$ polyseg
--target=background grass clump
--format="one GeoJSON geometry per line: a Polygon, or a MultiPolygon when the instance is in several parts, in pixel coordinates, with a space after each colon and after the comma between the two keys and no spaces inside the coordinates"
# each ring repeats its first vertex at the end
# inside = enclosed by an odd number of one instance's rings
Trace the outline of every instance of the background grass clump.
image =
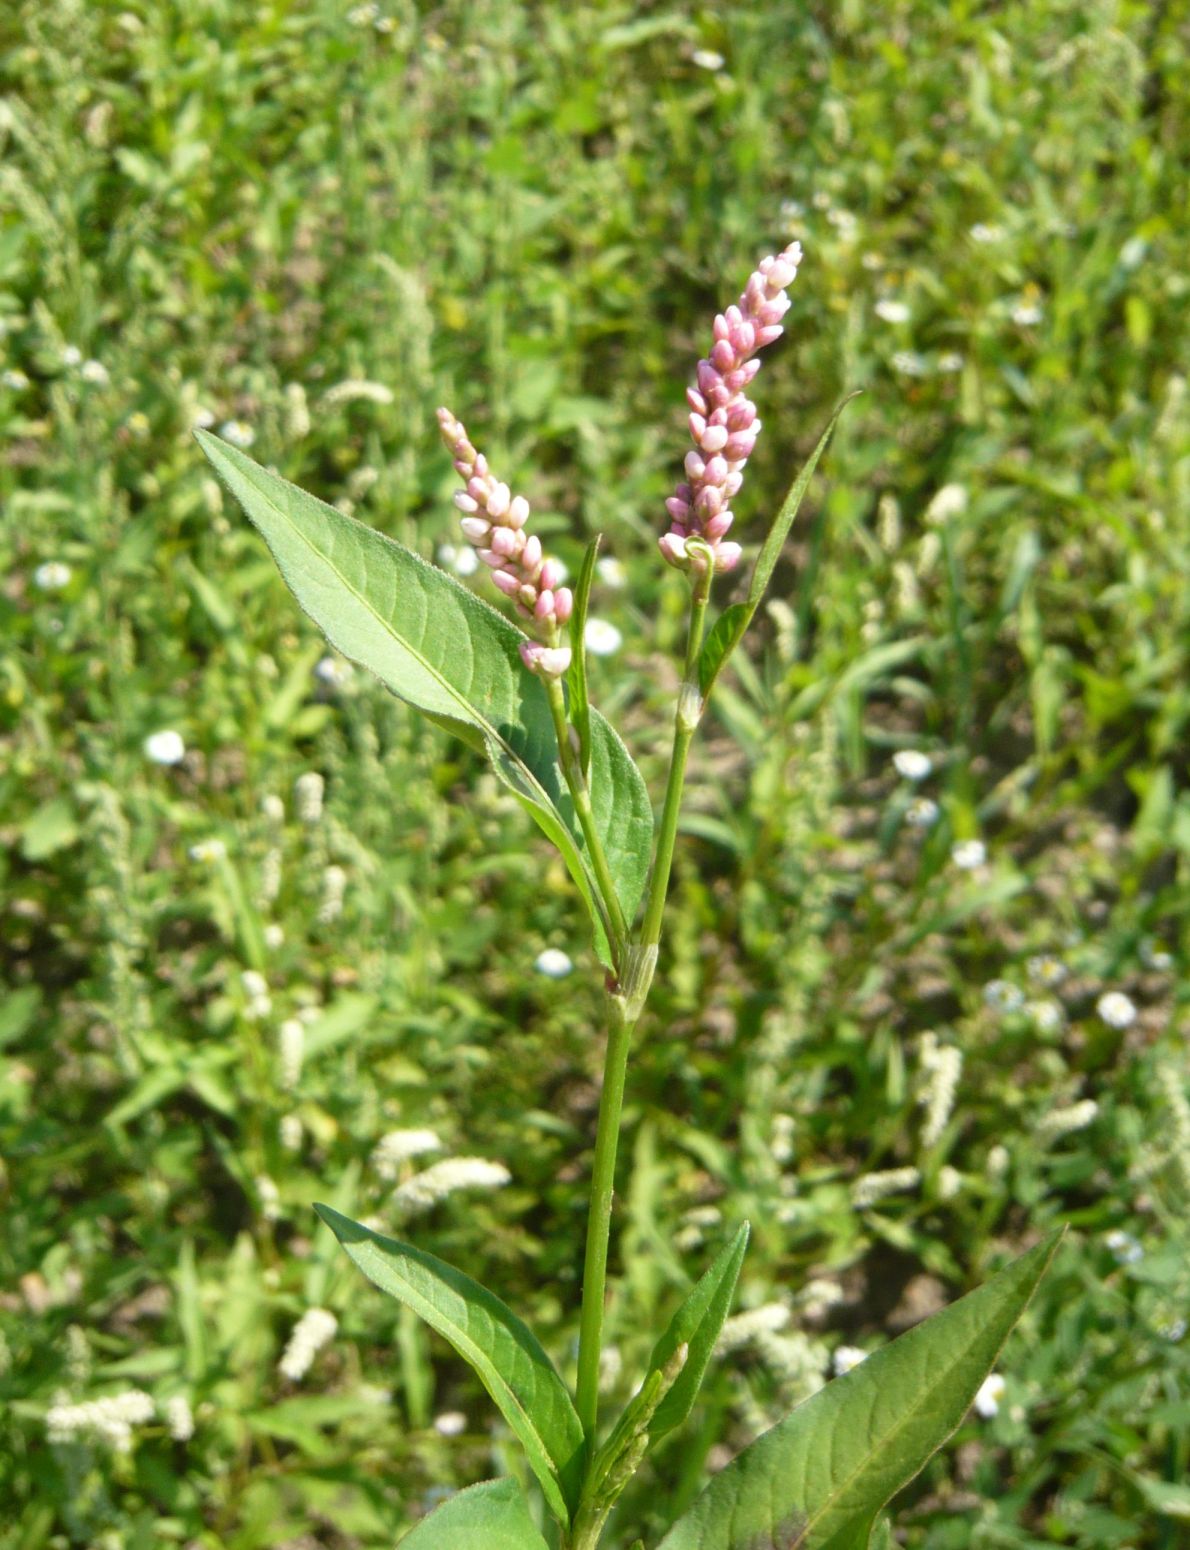
{"type": "Polygon", "coordinates": [[[593,665],[595,695],[656,775],[683,593],[654,550],[684,442],[682,394],[711,318],[766,250],[804,241],[789,330],[757,385],[766,427],[738,514],[752,542],[838,397],[860,387],[815,484],[757,642],[725,685],[696,755],[662,968],[631,1088],[607,1386],[623,1398],[642,1371],[650,1327],[741,1216],[755,1223],[737,1322],[690,1429],[623,1504],[612,1541],[653,1540],[715,1465],[828,1375],[839,1346],[873,1349],[1061,1219],[1073,1232],[1001,1366],[1003,1390],[898,1504],[898,1542],[931,1550],[1051,1546],[1173,1550],[1190,1517],[1190,1181],[1186,961],[1190,898],[1189,32],[1178,6],[1124,1],[703,6],[284,3],[26,0],[0,18],[0,826],[4,835],[0,957],[0,1547],[385,1547],[446,1488],[509,1467],[508,1442],[466,1371],[357,1277],[309,1210],[317,1196],[469,1266],[571,1356],[599,1051],[599,982],[564,872],[477,761],[324,651],[249,528],[211,481],[190,432],[198,422],[450,567],[452,473],[432,429],[435,404],[454,405],[572,567],[595,531],[610,558],[594,603],[621,645],[593,665]],[[506,1168],[511,1182],[423,1204],[425,1166],[464,1155],[506,1168]],[[302,1314],[330,1310],[339,1329],[296,1379],[277,1366],[302,1314]],[[930,756],[916,782],[891,763],[907,749],[930,756]]]}

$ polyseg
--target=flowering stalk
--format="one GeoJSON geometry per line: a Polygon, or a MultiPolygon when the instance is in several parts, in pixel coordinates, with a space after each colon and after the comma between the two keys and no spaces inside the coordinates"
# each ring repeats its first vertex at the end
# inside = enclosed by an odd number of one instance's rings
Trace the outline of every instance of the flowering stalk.
{"type": "Polygon", "coordinates": [[[688,482],[681,483],[666,504],[672,527],[658,542],[663,558],[682,570],[700,566],[698,552],[687,549],[691,537],[704,539],[720,572],[732,570],[743,552],[737,543],[724,541],[735,517],[728,504],[741,488],[744,469],[762,427],[744,390],[760,369],[755,353],[781,336],[784,331],[780,321],[791,304],[785,290],[794,280],[803,254],[799,243],[793,242],[778,255],[766,257],[752,274],[737,304],[715,317],[711,354],[697,364],[697,387],[688,389],[689,425],[696,450],[686,455],[685,468],[688,482]]]}
{"type": "Polygon", "coordinates": [[[461,422],[445,407],[438,408],[437,415],[442,437],[467,488],[453,497],[462,515],[461,528],[485,565],[491,569],[493,583],[514,602],[518,615],[529,625],[537,639],[523,642],[519,648],[525,667],[547,679],[558,679],[570,668],[571,647],[561,644],[560,629],[568,622],[574,605],[571,590],[561,585],[563,573],[559,561],[544,557],[540,539],[525,532],[531,506],[523,496],[511,494],[510,489],[491,474],[486,457],[473,447],[461,422]]]}

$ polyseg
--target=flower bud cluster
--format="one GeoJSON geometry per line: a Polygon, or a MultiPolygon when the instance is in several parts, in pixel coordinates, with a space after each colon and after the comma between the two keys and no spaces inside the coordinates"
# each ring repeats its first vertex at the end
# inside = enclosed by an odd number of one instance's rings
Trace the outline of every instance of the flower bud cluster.
{"type": "Polygon", "coordinates": [[[697,537],[710,546],[717,571],[729,571],[739,562],[741,547],[724,539],[734,519],[729,503],[742,486],[743,470],[762,427],[753,404],[744,391],[759,369],[756,353],[782,335],[781,320],[790,305],[786,290],[795,277],[803,254],[799,242],[793,242],[778,255],[765,258],[749,279],[738,303],[716,317],[711,355],[698,363],[697,387],[688,389],[689,425],[695,448],[685,459],[686,480],[666,503],[671,520],[670,530],[658,542],[666,561],[683,570],[699,564],[696,554],[687,553],[687,540],[697,537]]]}
{"type": "Polygon", "coordinates": [[[465,428],[446,407],[437,410],[442,437],[467,488],[453,497],[460,512],[462,532],[491,572],[495,585],[514,602],[518,614],[527,622],[538,639],[521,643],[519,651],[526,668],[547,678],[560,677],[570,667],[571,648],[559,644],[559,632],[574,611],[572,590],[561,585],[564,573],[559,562],[544,556],[540,539],[525,532],[531,507],[523,496],[515,495],[491,473],[485,456],[477,451],[467,437],[465,428]]]}

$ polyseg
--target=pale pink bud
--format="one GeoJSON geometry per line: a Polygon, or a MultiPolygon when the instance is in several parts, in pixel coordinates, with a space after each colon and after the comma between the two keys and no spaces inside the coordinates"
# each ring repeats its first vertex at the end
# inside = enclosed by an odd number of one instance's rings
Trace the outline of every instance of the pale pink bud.
{"type": "Polygon", "coordinates": [[[559,624],[566,624],[573,613],[573,593],[571,589],[563,587],[555,591],[554,602],[554,611],[555,617],[559,624]]]}
{"type": "Polygon", "coordinates": [[[716,566],[719,571],[726,572],[732,570],[738,563],[742,555],[742,547],[738,544],[733,542],[719,543],[715,549],[716,561],[716,566]]]}
{"type": "Polygon", "coordinates": [[[703,459],[694,451],[687,453],[684,464],[685,472],[692,483],[699,483],[704,478],[706,466],[703,459]]]}
{"type": "Polygon", "coordinates": [[[708,407],[705,400],[695,388],[687,388],[686,396],[689,406],[694,412],[706,416],[708,407]]]}
{"type": "Polygon", "coordinates": [[[706,538],[712,542],[724,536],[730,528],[734,519],[734,514],[728,509],[724,509],[704,524],[703,533],[706,538]]]}
{"type": "Polygon", "coordinates": [[[518,495],[512,499],[504,519],[506,525],[515,529],[522,529],[530,514],[530,508],[529,503],[525,497],[518,495]]]}
{"type": "Polygon", "coordinates": [[[722,456],[717,454],[707,462],[704,476],[707,484],[722,485],[729,473],[727,462],[722,456]]]}
{"type": "Polygon", "coordinates": [[[516,595],[517,604],[531,614],[536,603],[537,593],[536,589],[531,583],[523,582],[520,586],[516,595]]]}
{"type": "Polygon", "coordinates": [[[756,416],[756,406],[750,401],[741,397],[725,413],[725,418],[728,429],[734,432],[745,429],[753,422],[756,416]]]}
{"type": "Polygon", "coordinates": [[[688,423],[692,437],[696,442],[700,441],[707,428],[707,420],[703,414],[691,413],[688,418],[688,423]]]}
{"type": "Polygon", "coordinates": [[[473,458],[469,457],[457,457],[454,462],[454,466],[457,472],[465,479],[469,479],[471,475],[473,467],[473,458]]]}
{"type": "Polygon", "coordinates": [[[762,327],[758,332],[756,338],[756,348],[762,348],[776,341],[784,332],[783,326],[777,324],[762,327]]]}
{"type": "Polygon", "coordinates": [[[699,361],[697,369],[698,388],[702,394],[710,394],[721,382],[720,374],[709,361],[704,359],[699,361]]]}
{"type": "Polygon", "coordinates": [[[491,489],[487,501],[487,509],[490,516],[494,519],[502,517],[509,509],[511,501],[511,492],[506,484],[496,482],[491,489]]]}
{"type": "Polygon", "coordinates": [[[757,336],[755,327],[749,322],[741,321],[732,331],[731,342],[735,348],[737,356],[750,354],[756,346],[757,336]]]}
{"type": "Polygon", "coordinates": [[[502,569],[494,570],[492,579],[501,592],[510,597],[516,597],[521,587],[520,578],[509,571],[502,569]]]}
{"type": "Polygon", "coordinates": [[[705,485],[699,492],[695,502],[695,510],[699,517],[705,520],[718,514],[724,503],[722,488],[717,485],[705,485]]]}
{"type": "Polygon", "coordinates": [[[526,572],[535,575],[542,562],[542,546],[540,540],[535,534],[526,540],[521,555],[521,565],[526,572]]]}
{"type": "Polygon", "coordinates": [[[475,476],[469,479],[466,489],[466,494],[475,501],[478,507],[486,508],[488,504],[489,492],[487,482],[482,478],[475,476]]]}
{"type": "Polygon", "coordinates": [[[477,545],[485,540],[491,531],[491,524],[480,516],[461,518],[460,526],[464,534],[471,543],[477,545]]]}
{"type": "Polygon", "coordinates": [[[562,578],[562,568],[560,562],[554,559],[546,559],[542,564],[537,584],[544,591],[552,591],[557,588],[562,578]]]}
{"type": "Polygon", "coordinates": [[[569,647],[548,647],[536,642],[524,641],[519,643],[519,651],[525,667],[531,672],[547,678],[558,678],[565,674],[569,668],[571,660],[571,651],[569,647]]]}
{"type": "Polygon", "coordinates": [[[554,593],[550,590],[546,589],[539,592],[534,606],[534,616],[540,623],[553,616],[555,604],[554,593]]]}
{"type": "Polygon", "coordinates": [[[485,455],[477,452],[472,461],[474,473],[480,478],[486,480],[489,473],[489,466],[485,455]]]}
{"type": "Polygon", "coordinates": [[[478,551],[479,558],[485,565],[495,570],[499,570],[505,565],[507,557],[503,556],[488,547],[478,551]]]}
{"type": "Polygon", "coordinates": [[[725,443],[723,451],[724,457],[730,462],[738,462],[746,460],[752,454],[758,434],[754,429],[731,436],[725,443]]]}
{"type": "Polygon", "coordinates": [[[665,503],[667,512],[676,521],[684,522],[690,516],[690,507],[687,501],[675,496],[667,499],[665,503]]]}
{"type": "Polygon", "coordinates": [[[520,536],[516,531],[504,526],[496,526],[491,533],[490,547],[493,552],[506,558],[511,558],[516,554],[520,545],[518,541],[520,536]]]}
{"type": "Polygon", "coordinates": [[[735,351],[726,339],[720,339],[713,347],[710,358],[711,364],[722,374],[731,373],[736,363],[735,351]]]}
{"type": "Polygon", "coordinates": [[[716,425],[707,426],[701,436],[697,438],[702,451],[708,454],[715,454],[721,451],[728,441],[728,431],[724,426],[716,425]]]}
{"type": "Polygon", "coordinates": [[[476,500],[462,490],[454,494],[453,499],[454,504],[461,512],[469,514],[476,512],[479,508],[476,500]]]}
{"type": "Polygon", "coordinates": [[[671,532],[663,535],[659,540],[659,547],[663,556],[670,564],[683,569],[688,568],[689,562],[686,550],[686,539],[671,532]]]}
{"type": "Polygon", "coordinates": [[[716,342],[724,341],[729,338],[731,328],[729,320],[724,314],[719,314],[714,318],[713,327],[713,337],[716,342]]]}
{"type": "Polygon", "coordinates": [[[742,485],[743,479],[742,473],[737,470],[733,470],[728,475],[727,479],[723,482],[722,489],[724,497],[729,500],[737,494],[742,485]]]}

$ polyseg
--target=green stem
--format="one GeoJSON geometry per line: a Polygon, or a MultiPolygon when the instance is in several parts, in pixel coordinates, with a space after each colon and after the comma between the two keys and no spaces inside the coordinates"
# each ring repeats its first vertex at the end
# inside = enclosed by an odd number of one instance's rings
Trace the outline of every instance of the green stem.
{"type": "Polygon", "coordinates": [[[600,836],[596,827],[587,782],[570,740],[570,731],[566,718],[564,696],[560,679],[553,679],[548,682],[548,693],[559,750],[560,762],[575,808],[597,884],[605,918],[604,922],[616,965],[620,967],[623,950],[628,936],[628,926],[616,891],[600,836]]]}

